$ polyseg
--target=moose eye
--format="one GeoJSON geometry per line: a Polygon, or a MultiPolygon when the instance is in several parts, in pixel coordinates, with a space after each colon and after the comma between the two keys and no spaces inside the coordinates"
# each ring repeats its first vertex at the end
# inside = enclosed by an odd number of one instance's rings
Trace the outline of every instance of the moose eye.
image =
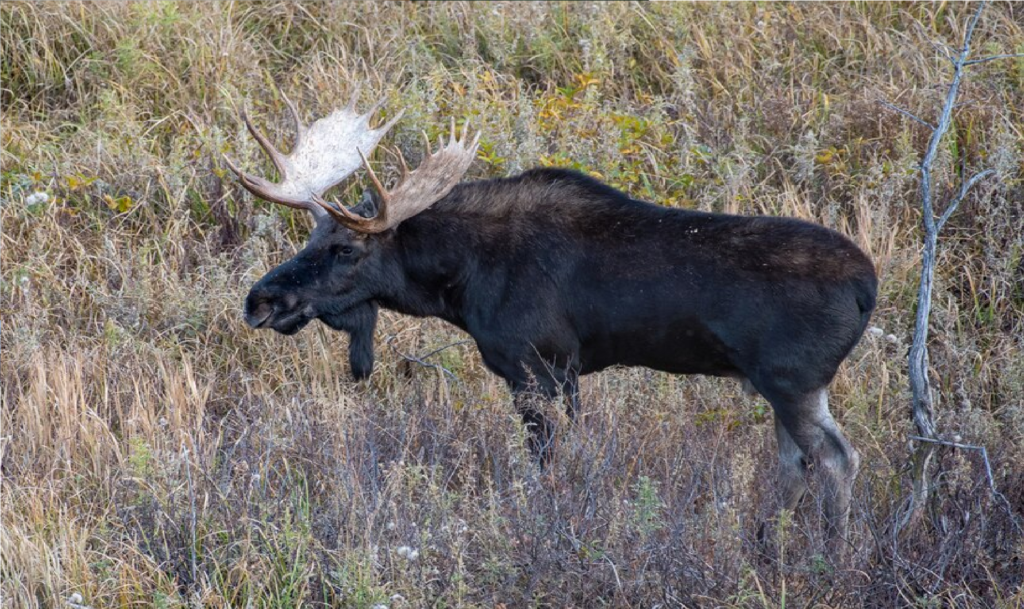
{"type": "Polygon", "coordinates": [[[348,256],[352,254],[354,250],[351,246],[342,246],[336,249],[336,253],[340,253],[341,255],[348,256]]]}

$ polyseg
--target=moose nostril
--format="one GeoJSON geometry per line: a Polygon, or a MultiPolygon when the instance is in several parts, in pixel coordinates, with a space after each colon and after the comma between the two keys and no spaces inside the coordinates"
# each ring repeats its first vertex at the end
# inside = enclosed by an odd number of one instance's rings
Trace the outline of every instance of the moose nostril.
{"type": "Polygon", "coordinates": [[[246,300],[244,317],[246,321],[251,327],[255,328],[259,327],[270,318],[274,311],[274,307],[270,302],[249,296],[246,300]]]}

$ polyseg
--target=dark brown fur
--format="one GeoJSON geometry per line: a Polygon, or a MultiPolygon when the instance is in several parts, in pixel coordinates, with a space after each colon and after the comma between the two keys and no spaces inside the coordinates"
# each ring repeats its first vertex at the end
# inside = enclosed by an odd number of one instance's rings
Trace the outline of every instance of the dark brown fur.
{"type": "Polygon", "coordinates": [[[616,365],[637,365],[676,373],[727,376],[745,379],[772,403],[776,416],[786,498],[802,496],[803,464],[818,461],[831,493],[827,513],[836,530],[843,530],[859,459],[830,416],[825,392],[839,365],[859,339],[874,308],[877,283],[872,263],[850,240],[821,226],[789,218],[729,216],[661,207],[633,199],[593,179],[571,171],[541,169],[514,177],[461,184],[428,210],[379,235],[359,236],[329,220],[320,222],[303,252],[262,279],[251,292],[245,306],[250,324],[291,334],[315,317],[343,330],[353,311],[369,302],[410,315],[441,317],[473,336],[486,365],[510,384],[533,438],[532,447],[545,459],[553,430],[529,396],[565,394],[575,409],[578,376],[616,365]]]}

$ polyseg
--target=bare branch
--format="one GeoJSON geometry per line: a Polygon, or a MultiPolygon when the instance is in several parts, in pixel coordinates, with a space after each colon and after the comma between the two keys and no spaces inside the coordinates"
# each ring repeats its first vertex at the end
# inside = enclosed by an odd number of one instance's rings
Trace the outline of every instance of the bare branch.
{"type": "MultiPolygon", "coordinates": [[[[924,442],[968,450],[973,450],[986,451],[985,447],[974,445],[970,445],[951,441],[932,438],[927,438],[919,436],[909,436],[909,439],[917,441],[924,442]]],[[[990,474],[990,467],[986,469],[990,474]]],[[[986,458],[986,466],[988,462],[986,458]]]]}
{"type": "Polygon", "coordinates": [[[964,36],[964,40],[960,59],[958,63],[962,66],[970,52],[970,43],[974,30],[987,3],[987,0],[983,0],[980,4],[972,19],[964,36]]]}
{"type": "Polygon", "coordinates": [[[443,346],[433,350],[419,357],[421,359],[426,359],[434,355],[450,348],[467,344],[472,344],[473,341],[467,340],[461,340],[443,346]]]}
{"type": "Polygon", "coordinates": [[[941,54],[943,58],[953,64],[955,60],[954,57],[954,49],[949,45],[941,41],[930,39],[930,32],[923,27],[920,22],[914,21],[913,26],[917,31],[918,35],[923,39],[927,39],[934,49],[941,54]]]}
{"type": "Polygon", "coordinates": [[[183,441],[182,446],[182,458],[185,463],[190,504],[189,524],[190,528],[190,569],[193,582],[198,582],[197,575],[197,571],[196,550],[197,546],[196,525],[196,496],[191,473],[191,461],[189,455],[189,450],[183,441]]]}
{"type": "Polygon", "coordinates": [[[935,49],[941,53],[944,59],[948,61],[953,65],[955,65],[955,58],[953,53],[953,49],[948,45],[937,41],[931,41],[931,43],[935,49]]]}
{"type": "Polygon", "coordinates": [[[1004,54],[992,56],[971,60],[965,61],[962,65],[967,66],[975,65],[999,59],[1008,58],[1024,58],[1024,54],[1019,53],[1017,54],[1004,54]]]}
{"type": "Polygon", "coordinates": [[[954,109],[958,109],[971,106],[980,102],[975,99],[970,99],[965,101],[956,103],[954,106],[954,109]]]}
{"type": "Polygon", "coordinates": [[[936,230],[940,232],[944,225],[974,185],[981,180],[996,172],[991,169],[987,169],[973,176],[967,181],[962,184],[960,192],[951,202],[943,214],[936,223],[936,230]]]}
{"type": "Polygon", "coordinates": [[[966,444],[934,438],[929,438],[918,436],[910,436],[910,440],[955,448],[963,450],[971,450],[979,452],[982,458],[985,467],[988,484],[990,491],[1003,505],[1006,509],[1010,517],[1010,521],[1018,531],[1023,531],[1018,519],[1014,512],[1011,505],[1004,495],[996,488],[991,466],[986,447],[978,445],[972,445],[966,444]]]}
{"type": "Polygon", "coordinates": [[[936,127],[913,114],[908,111],[883,100],[877,100],[877,102],[885,107],[903,115],[934,131],[936,127]]]}
{"type": "Polygon", "coordinates": [[[466,340],[459,341],[443,346],[428,353],[422,356],[415,356],[404,353],[393,343],[394,336],[389,336],[385,342],[394,352],[408,362],[414,363],[427,368],[435,369],[458,383],[461,383],[460,379],[454,374],[442,365],[431,363],[424,360],[446,349],[471,342],[466,340]]]}
{"type": "MultiPolygon", "coordinates": [[[[982,0],[965,30],[962,47],[953,61],[953,73],[938,120],[933,130],[920,165],[920,191],[923,214],[924,242],[913,339],[909,355],[908,372],[912,395],[913,418],[919,437],[930,438],[936,437],[932,395],[928,374],[928,334],[938,236],[939,229],[955,210],[970,187],[987,174],[983,171],[962,187],[960,197],[952,202],[937,223],[934,210],[932,187],[932,166],[938,152],[941,141],[950,126],[952,113],[956,103],[965,63],[969,55],[972,35],[987,2],[982,0]]],[[[908,511],[899,528],[903,528],[922,513],[930,492],[931,483],[930,464],[936,448],[927,444],[914,451],[913,463],[914,471],[914,486],[908,511]]]]}

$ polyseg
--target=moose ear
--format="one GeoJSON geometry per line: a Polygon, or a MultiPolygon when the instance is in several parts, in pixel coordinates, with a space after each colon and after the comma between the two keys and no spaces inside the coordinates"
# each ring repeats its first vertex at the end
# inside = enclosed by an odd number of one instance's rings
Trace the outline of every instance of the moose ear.
{"type": "Polygon", "coordinates": [[[363,192],[362,198],[358,204],[349,209],[351,212],[365,218],[373,218],[378,214],[379,206],[379,201],[378,197],[370,188],[363,192]]]}

